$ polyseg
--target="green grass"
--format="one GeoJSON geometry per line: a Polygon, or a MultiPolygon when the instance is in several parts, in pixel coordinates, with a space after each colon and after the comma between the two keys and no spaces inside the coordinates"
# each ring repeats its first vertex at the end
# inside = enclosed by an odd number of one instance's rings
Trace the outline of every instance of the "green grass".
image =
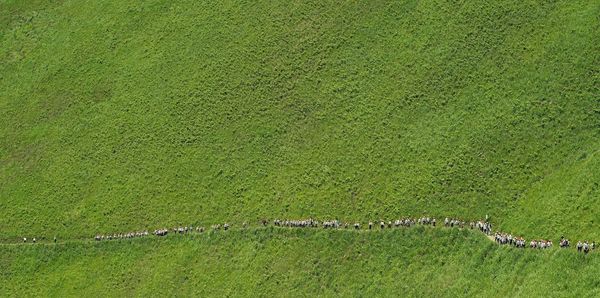
{"type": "Polygon", "coordinates": [[[269,296],[281,297],[320,296],[455,297],[459,296],[538,297],[593,297],[599,295],[600,254],[592,254],[585,256],[574,251],[556,249],[544,251],[519,250],[498,246],[484,238],[481,234],[468,231],[416,228],[368,232],[314,230],[266,229],[209,233],[192,236],[176,236],[163,239],[140,239],[117,242],[1,247],[0,252],[8,257],[2,265],[3,280],[7,281],[0,284],[0,291],[21,296],[80,296],[83,292],[95,296],[145,296],[246,297],[269,296]]]}
{"type": "MultiPolygon", "coordinates": [[[[46,1],[0,0],[0,242],[13,241],[22,237],[88,238],[96,233],[148,229],[181,224],[256,221],[261,218],[334,218],[362,221],[424,215],[473,219],[490,215],[497,228],[532,238],[600,239],[600,34],[598,1],[162,1],[46,1]]],[[[48,258],[53,266],[30,282],[59,275],[53,267],[68,266],[81,278],[110,279],[107,271],[81,271],[86,259],[94,262],[106,255],[116,265],[127,251],[115,243],[86,254],[84,244],[55,255],[41,247],[21,254],[48,258]]],[[[511,275],[508,269],[497,269],[518,286],[569,287],[556,273],[511,275]]],[[[175,254],[189,242],[153,242],[149,240],[132,243],[132,253],[175,254]]],[[[521,253],[537,267],[555,269],[576,257],[562,252],[555,255],[521,253]]],[[[471,273],[455,288],[485,295],[504,294],[498,284],[479,283],[471,273]]],[[[367,278],[346,293],[397,294],[378,290],[374,280],[367,278]]],[[[310,288],[309,279],[297,282],[297,291],[336,295],[323,289],[310,288]]],[[[483,246],[476,250],[491,249],[504,267],[512,252],[483,246]]],[[[359,261],[328,269],[334,275],[361,265],[359,261]]],[[[21,260],[16,247],[2,262],[21,260]]],[[[372,250],[372,257],[378,259],[397,252],[372,250]]],[[[182,278],[176,266],[163,269],[175,278],[182,278]]],[[[460,272],[469,271],[462,258],[454,262],[460,272]]],[[[223,240],[204,248],[237,245],[223,240]]],[[[120,271],[126,280],[135,278],[134,272],[120,271]]],[[[146,268],[147,272],[154,281],[159,271],[146,268]]],[[[147,289],[166,290],[174,288],[147,285],[147,289]]],[[[430,287],[400,291],[435,291],[430,287]]],[[[452,284],[446,295],[469,294],[454,292],[452,284]]],[[[206,259],[217,271],[219,262],[206,259]]],[[[405,284],[424,285],[425,281],[411,281],[405,284]]],[[[324,244],[319,250],[335,249],[324,244]]],[[[47,282],[60,286],[60,279],[47,282]]],[[[181,290],[200,291],[196,286],[181,290]]],[[[139,270],[124,265],[121,270],[139,270]]],[[[406,256],[407,263],[418,259],[406,256]]]]}
{"type": "Polygon", "coordinates": [[[382,2],[313,3],[192,1],[149,1],[136,6],[119,1],[57,2],[3,1],[1,5],[0,132],[1,217],[2,237],[55,233],[66,236],[194,221],[252,220],[264,217],[332,216],[360,219],[424,214],[478,218],[490,213],[501,227],[534,236],[558,232],[522,219],[534,216],[538,221],[556,223],[556,229],[574,236],[599,236],[598,174],[600,123],[598,94],[599,36],[597,21],[600,5],[592,1],[524,2],[382,2]]]}

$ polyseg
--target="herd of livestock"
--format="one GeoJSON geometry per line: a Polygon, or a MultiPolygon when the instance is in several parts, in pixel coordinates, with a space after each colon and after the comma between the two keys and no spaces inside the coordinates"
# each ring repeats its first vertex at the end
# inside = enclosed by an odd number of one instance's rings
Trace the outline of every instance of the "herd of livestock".
{"type": "MultiPolygon", "coordinates": [[[[528,245],[524,238],[505,233],[497,232],[492,235],[492,224],[485,220],[466,222],[462,220],[451,218],[445,218],[442,225],[447,228],[457,228],[461,229],[468,228],[482,232],[499,244],[512,246],[518,248],[545,249],[550,248],[554,245],[551,240],[531,240],[528,245]]],[[[272,221],[273,226],[285,228],[310,228],[337,229],[348,229],[361,230],[362,226],[359,222],[352,223],[344,222],[337,220],[326,220],[321,222],[311,218],[306,219],[294,220],[284,220],[276,219],[272,221]]],[[[93,238],[97,241],[143,237],[151,235],[160,236],[165,236],[170,233],[177,234],[202,233],[207,230],[202,226],[183,226],[179,227],[155,229],[151,234],[147,231],[141,231],[125,233],[118,233],[103,235],[97,235],[93,238]]],[[[437,223],[436,219],[431,217],[423,217],[419,218],[404,218],[391,221],[386,221],[382,220],[375,222],[369,221],[365,229],[370,230],[377,229],[408,228],[416,225],[436,227],[437,223]]],[[[596,249],[596,243],[587,241],[579,241],[576,246],[578,252],[588,253],[596,249]]],[[[231,227],[229,223],[219,224],[213,225],[209,228],[214,231],[219,230],[227,230],[231,227]]],[[[568,239],[561,237],[559,244],[560,248],[567,248],[571,245],[568,239]]],[[[263,226],[268,226],[271,222],[264,219],[259,222],[263,226]]],[[[241,228],[246,228],[249,224],[243,223],[241,228]]]]}

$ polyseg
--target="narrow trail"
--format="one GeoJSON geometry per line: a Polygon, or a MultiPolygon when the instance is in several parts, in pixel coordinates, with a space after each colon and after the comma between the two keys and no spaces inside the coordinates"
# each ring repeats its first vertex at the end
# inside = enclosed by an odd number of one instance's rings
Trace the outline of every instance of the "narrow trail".
{"type": "MultiPolygon", "coordinates": [[[[221,230],[208,229],[203,232],[194,231],[181,234],[177,233],[170,233],[166,236],[158,236],[151,234],[147,236],[97,241],[89,237],[85,237],[63,238],[55,242],[51,239],[40,239],[36,243],[32,243],[32,239],[28,239],[27,242],[13,241],[0,241],[0,247],[5,246],[20,247],[41,246],[49,246],[73,244],[90,244],[95,243],[99,244],[107,242],[118,242],[122,243],[146,239],[154,239],[158,240],[167,238],[184,237],[191,237],[214,233],[224,233],[238,231],[252,231],[274,229],[290,230],[295,229],[322,230],[322,228],[308,228],[288,227],[266,226],[254,226],[243,228],[231,228],[228,230],[219,229],[221,230]]],[[[353,233],[378,233],[406,229],[413,229],[416,227],[404,227],[400,228],[388,228],[382,229],[378,228],[368,229],[354,229],[334,228],[326,229],[331,231],[353,233]]],[[[492,236],[489,236],[476,230],[471,230],[467,228],[458,228],[422,226],[427,229],[436,229],[449,230],[454,229],[471,231],[477,234],[481,234],[491,241],[495,242],[492,236]]]]}
{"type": "MultiPolygon", "coordinates": [[[[127,238],[121,238],[109,240],[104,240],[98,241],[92,238],[84,237],[69,238],[57,240],[55,243],[53,239],[43,239],[33,244],[30,238],[27,242],[7,242],[9,241],[0,242],[0,247],[24,247],[44,246],[48,247],[63,246],[72,244],[91,245],[101,245],[106,242],[117,243],[130,243],[130,241],[153,240],[159,241],[162,239],[182,238],[183,237],[193,238],[208,234],[247,231],[253,231],[273,229],[306,229],[313,230],[324,229],[317,227],[286,227],[270,225],[266,226],[261,225],[241,227],[242,225],[238,227],[226,230],[220,229],[207,229],[202,232],[194,231],[179,233],[174,232],[164,236],[159,236],[151,234],[146,236],[127,238]]],[[[338,232],[357,233],[374,233],[391,232],[396,230],[413,229],[416,227],[412,226],[410,227],[386,227],[382,228],[376,227],[372,229],[336,228],[327,228],[327,230],[338,232]]],[[[511,245],[501,244],[496,241],[494,235],[488,235],[476,228],[460,227],[456,227],[417,225],[415,226],[427,229],[437,229],[450,231],[454,229],[461,230],[465,230],[475,234],[480,235],[499,246],[509,246],[511,245]]],[[[561,248],[557,246],[553,246],[542,250],[560,250],[561,248]]],[[[536,249],[527,247],[525,249],[536,249]]]]}

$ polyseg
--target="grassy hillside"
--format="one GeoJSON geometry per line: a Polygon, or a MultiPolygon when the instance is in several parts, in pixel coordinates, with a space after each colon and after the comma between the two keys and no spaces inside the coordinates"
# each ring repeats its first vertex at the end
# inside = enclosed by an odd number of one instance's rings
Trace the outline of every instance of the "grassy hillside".
{"type": "MultiPolygon", "coordinates": [[[[497,228],[529,237],[600,239],[600,1],[189,1],[149,1],[0,0],[0,243],[6,243],[23,236],[76,239],[102,232],[139,230],[184,224],[255,221],[262,218],[339,218],[351,222],[424,215],[473,219],[489,215],[497,228]]],[[[479,235],[451,231],[416,231],[354,234],[319,231],[261,231],[206,235],[191,239],[150,239],[119,243],[70,242],[56,246],[0,246],[0,293],[32,296],[111,292],[117,295],[210,294],[214,296],[291,294],[394,296],[485,296],[598,295],[598,256],[586,258],[571,251],[528,252],[496,247],[479,235]]]]}
{"type": "Polygon", "coordinates": [[[497,4],[486,1],[400,1],[300,2],[246,1],[145,1],[143,5],[116,1],[0,1],[0,135],[0,233],[4,238],[31,234],[55,234],[67,237],[91,233],[201,221],[240,221],[260,218],[314,216],[358,220],[424,214],[477,218],[489,213],[502,228],[538,237],[567,233],[575,237],[600,236],[599,182],[600,114],[599,92],[600,38],[598,23],[600,5],[594,1],[505,1],[497,4]]]}
{"type": "Polygon", "coordinates": [[[426,296],[443,297],[467,296],[472,297],[594,297],[599,295],[600,254],[585,256],[569,250],[530,251],[500,247],[485,239],[483,235],[467,231],[418,228],[367,232],[319,230],[256,230],[210,233],[188,237],[168,237],[164,239],[138,239],[131,241],[100,243],[73,243],[64,245],[2,246],[0,252],[10,258],[4,260],[0,271],[5,282],[0,283],[0,292],[22,296],[80,296],[87,293],[96,296],[151,296],[156,297],[175,296],[254,297],[258,296],[285,297],[312,296],[422,297],[426,296]]]}

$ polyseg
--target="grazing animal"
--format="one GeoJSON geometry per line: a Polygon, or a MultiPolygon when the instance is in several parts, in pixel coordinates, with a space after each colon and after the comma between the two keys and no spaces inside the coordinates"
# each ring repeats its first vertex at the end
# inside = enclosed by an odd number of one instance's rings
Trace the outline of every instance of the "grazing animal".
{"type": "Polygon", "coordinates": [[[583,251],[585,254],[589,253],[590,249],[588,242],[589,241],[585,241],[585,243],[583,245],[583,251]]]}

